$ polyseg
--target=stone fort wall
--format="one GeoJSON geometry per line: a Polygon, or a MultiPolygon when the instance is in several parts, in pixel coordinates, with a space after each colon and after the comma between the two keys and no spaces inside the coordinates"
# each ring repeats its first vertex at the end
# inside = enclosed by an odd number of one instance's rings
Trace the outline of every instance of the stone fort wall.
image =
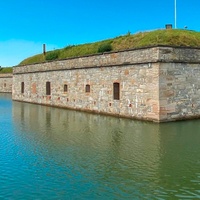
{"type": "Polygon", "coordinates": [[[154,121],[158,122],[179,120],[189,118],[200,117],[200,84],[199,80],[200,74],[200,49],[167,47],[160,46],[153,47],[94,55],[37,64],[24,66],[14,67],[13,72],[13,98],[14,100],[62,107],[79,110],[144,120],[154,121]]]}
{"type": "Polygon", "coordinates": [[[11,93],[12,91],[12,79],[13,75],[11,74],[0,74],[0,93],[11,93]]]}

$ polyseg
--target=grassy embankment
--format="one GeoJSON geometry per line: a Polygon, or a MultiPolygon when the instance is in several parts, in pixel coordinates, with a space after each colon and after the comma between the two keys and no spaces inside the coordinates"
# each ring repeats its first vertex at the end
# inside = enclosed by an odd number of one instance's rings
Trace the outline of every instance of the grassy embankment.
{"type": "Polygon", "coordinates": [[[5,68],[0,68],[0,74],[11,73],[12,73],[13,69],[12,67],[7,67],[5,68]]]}
{"type": "Polygon", "coordinates": [[[116,51],[128,49],[144,47],[158,45],[164,45],[192,47],[200,47],[200,32],[191,31],[185,30],[177,30],[174,29],[170,30],[159,30],[148,32],[144,32],[131,35],[129,33],[123,36],[120,36],[115,38],[102,41],[93,43],[78,45],[70,45],[62,49],[47,52],[45,57],[42,53],[28,58],[22,61],[19,65],[24,65],[28,64],[39,63],[52,60],[56,60],[70,58],[80,56],[95,54],[104,52],[109,51],[116,51]]]}

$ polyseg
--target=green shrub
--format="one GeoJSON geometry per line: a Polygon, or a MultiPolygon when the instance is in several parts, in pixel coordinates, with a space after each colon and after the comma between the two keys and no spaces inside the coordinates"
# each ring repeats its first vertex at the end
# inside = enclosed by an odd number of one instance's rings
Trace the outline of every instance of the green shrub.
{"type": "Polygon", "coordinates": [[[54,60],[58,59],[60,54],[60,50],[54,50],[56,51],[51,51],[46,53],[46,60],[51,61],[49,60],[54,60]]]}
{"type": "Polygon", "coordinates": [[[101,44],[98,49],[98,53],[108,52],[112,50],[112,45],[109,43],[104,43],[106,44],[101,44]]]}

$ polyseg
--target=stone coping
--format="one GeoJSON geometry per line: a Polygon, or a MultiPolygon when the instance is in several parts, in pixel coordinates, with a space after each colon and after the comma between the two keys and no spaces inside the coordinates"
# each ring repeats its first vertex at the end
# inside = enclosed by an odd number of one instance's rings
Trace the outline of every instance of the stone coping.
{"type": "Polygon", "coordinates": [[[124,51],[113,52],[109,52],[105,53],[79,57],[73,58],[69,58],[62,60],[57,60],[53,61],[27,65],[19,66],[15,66],[13,69],[13,74],[19,74],[41,72],[50,71],[65,70],[85,68],[104,67],[115,66],[119,66],[139,64],[161,62],[173,62],[178,63],[176,62],[187,63],[200,63],[200,48],[183,47],[163,46],[154,46],[146,48],[131,49],[124,51]]]}
{"type": "MultiPolygon", "coordinates": [[[[67,58],[57,60],[47,61],[42,62],[38,63],[27,64],[30,65],[34,65],[44,63],[48,63],[57,61],[68,60],[80,58],[95,56],[105,54],[116,53],[125,52],[137,50],[150,49],[148,48],[163,47],[172,48],[189,49],[193,49],[200,50],[200,47],[193,47],[187,46],[189,47],[184,46],[180,46],[166,45],[154,45],[150,46],[136,48],[132,48],[123,50],[115,51],[100,53],[92,54],[81,56],[79,56],[67,58]]],[[[18,67],[22,66],[20,67],[26,66],[26,64],[24,65],[17,65],[13,67],[18,67]]]]}

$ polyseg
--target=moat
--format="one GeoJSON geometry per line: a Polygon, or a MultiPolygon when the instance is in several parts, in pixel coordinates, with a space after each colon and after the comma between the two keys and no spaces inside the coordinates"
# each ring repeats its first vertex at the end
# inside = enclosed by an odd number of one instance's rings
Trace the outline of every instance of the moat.
{"type": "Polygon", "coordinates": [[[1,122],[0,129],[0,199],[113,199],[200,199],[200,120],[195,120],[157,124],[132,120],[91,114],[63,109],[13,101],[10,94],[0,94],[0,118],[1,122]]]}

